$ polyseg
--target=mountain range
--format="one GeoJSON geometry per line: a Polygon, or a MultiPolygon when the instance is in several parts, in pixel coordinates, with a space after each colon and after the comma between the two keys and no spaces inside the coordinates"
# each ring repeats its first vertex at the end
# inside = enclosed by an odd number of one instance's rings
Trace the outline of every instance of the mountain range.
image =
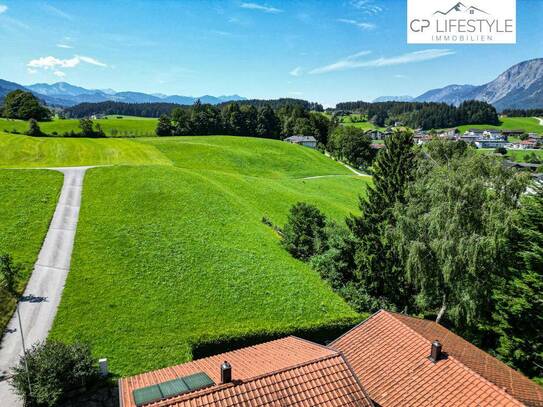
{"type": "Polygon", "coordinates": [[[25,86],[12,82],[0,80],[0,98],[4,97],[9,92],[17,89],[28,90],[44,101],[49,105],[67,107],[86,102],[94,103],[98,102],[111,101],[130,103],[173,103],[185,105],[192,105],[198,98],[202,103],[217,104],[229,101],[246,100],[246,98],[238,95],[218,96],[218,97],[207,95],[196,97],[175,95],[153,94],[149,94],[129,91],[123,92],[117,92],[111,89],[88,89],[70,84],[65,82],[59,82],[51,84],[41,83],[25,86]]]}
{"type": "MultiPolygon", "coordinates": [[[[450,85],[440,88],[430,90],[417,97],[403,96],[384,96],[377,98],[373,102],[398,101],[437,102],[457,105],[464,101],[473,99],[485,101],[492,104],[499,110],[510,108],[530,109],[543,107],[543,58],[538,58],[516,64],[501,74],[491,82],[481,85],[450,85]]],[[[16,89],[28,90],[49,105],[67,107],[86,102],[116,101],[130,103],[173,103],[191,105],[198,99],[203,103],[217,104],[228,101],[245,100],[247,99],[238,95],[220,96],[216,97],[208,95],[197,97],[159,94],[159,93],[150,94],[129,91],[123,92],[117,92],[111,89],[88,89],[63,82],[48,84],[42,83],[25,86],[0,79],[0,99],[10,92],[16,89]]]]}
{"type": "Polygon", "coordinates": [[[373,101],[393,101],[439,102],[457,105],[466,100],[481,100],[492,104],[499,110],[510,108],[530,109],[543,107],[543,58],[538,58],[519,63],[505,71],[492,81],[483,85],[450,85],[440,88],[430,90],[417,97],[411,98],[404,96],[389,96],[377,98],[373,101]]]}

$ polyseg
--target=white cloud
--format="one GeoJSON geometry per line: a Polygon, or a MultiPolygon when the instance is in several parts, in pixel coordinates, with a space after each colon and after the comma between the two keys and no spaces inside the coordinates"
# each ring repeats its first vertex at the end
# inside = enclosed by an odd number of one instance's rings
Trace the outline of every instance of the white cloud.
{"type": "Polygon", "coordinates": [[[351,0],[351,5],[355,8],[369,15],[376,15],[382,12],[383,8],[375,3],[373,0],[351,0]]]}
{"type": "Polygon", "coordinates": [[[35,74],[39,71],[35,70],[37,69],[27,68],[27,72],[30,74],[35,74]]]}
{"type": "Polygon", "coordinates": [[[68,49],[72,49],[73,47],[73,46],[66,44],[64,44],[60,43],[55,45],[59,48],[68,49]]]}
{"type": "Polygon", "coordinates": [[[74,57],[67,59],[59,59],[55,57],[51,56],[43,57],[29,61],[27,65],[28,68],[37,69],[45,69],[43,70],[62,68],[73,68],[77,66],[82,62],[93,65],[103,67],[107,67],[107,65],[91,57],[75,55],[74,57]]]}
{"type": "Polygon", "coordinates": [[[107,67],[107,65],[91,57],[83,56],[75,56],[77,57],[82,61],[87,63],[90,64],[102,67],[107,67]]]}
{"type": "Polygon", "coordinates": [[[67,75],[63,72],[58,70],[53,72],[54,75],[60,78],[63,78],[67,75]]]}
{"type": "Polygon", "coordinates": [[[350,19],[339,19],[336,21],[343,23],[353,25],[363,30],[367,31],[372,30],[376,28],[376,25],[373,23],[358,21],[350,19]]]}
{"type": "Polygon", "coordinates": [[[52,15],[54,15],[65,19],[72,20],[73,20],[73,17],[69,14],[62,10],[58,8],[48,4],[43,4],[42,7],[45,11],[52,15]]]}
{"type": "Polygon", "coordinates": [[[6,5],[0,4],[0,14],[1,14],[7,11],[8,9],[8,7],[6,5]]]}
{"type": "Polygon", "coordinates": [[[261,5],[256,3],[242,3],[240,6],[241,8],[260,11],[267,13],[275,14],[283,12],[283,10],[273,7],[265,5],[261,5]]]}
{"type": "Polygon", "coordinates": [[[380,67],[398,65],[425,61],[439,58],[456,53],[449,49],[427,49],[425,50],[417,51],[390,57],[383,57],[371,60],[362,61],[358,60],[360,56],[366,55],[370,52],[365,51],[347,57],[332,64],[313,69],[308,73],[312,74],[319,74],[337,71],[347,70],[366,67],[380,67]]]}
{"type": "Polygon", "coordinates": [[[293,76],[297,77],[302,75],[302,69],[299,65],[298,67],[296,67],[289,72],[290,75],[293,76]]]}

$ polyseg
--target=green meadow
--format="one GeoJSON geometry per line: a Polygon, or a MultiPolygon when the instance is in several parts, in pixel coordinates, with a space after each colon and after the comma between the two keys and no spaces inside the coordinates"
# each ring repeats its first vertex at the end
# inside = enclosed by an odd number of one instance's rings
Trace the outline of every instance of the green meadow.
{"type": "MultiPolygon", "coordinates": [[[[261,220],[265,216],[278,226],[284,225],[290,206],[299,201],[314,203],[330,217],[341,223],[349,213],[356,213],[358,196],[364,193],[369,178],[359,177],[317,151],[275,140],[219,136],[119,139],[32,138],[20,135],[0,134],[0,165],[6,167],[28,167],[107,164],[112,166],[91,169],[86,175],[82,203],[71,268],[51,336],[69,342],[77,340],[89,342],[96,357],[108,357],[114,375],[126,375],[190,360],[196,345],[260,334],[270,336],[353,324],[361,318],[306,264],[292,258],[281,246],[278,234],[261,220]]],[[[51,216],[44,216],[41,232],[32,232],[36,242],[27,257],[30,265],[34,260],[51,216]]],[[[10,212],[23,214],[27,204],[16,196],[10,197],[10,212]]],[[[34,170],[20,173],[38,174],[42,171],[34,170]]]]}
{"type": "MultiPolygon", "coordinates": [[[[128,116],[122,116],[112,115],[102,119],[93,120],[100,125],[108,137],[147,137],[154,136],[157,123],[157,118],[148,118],[128,116]]],[[[63,133],[72,131],[76,132],[80,131],[78,119],[52,119],[54,120],[38,123],[43,132],[51,136],[55,131],[60,137],[63,133]]],[[[24,133],[28,128],[28,124],[26,121],[10,119],[0,118],[0,131],[7,132],[11,132],[15,130],[20,133],[24,133]]]]}
{"type": "MultiPolygon", "coordinates": [[[[21,266],[21,277],[18,282],[18,291],[22,293],[32,270],[54,212],[63,179],[62,174],[56,171],[38,170],[9,170],[1,169],[0,174],[0,232],[0,254],[8,253],[12,255],[14,262],[21,266]]],[[[0,333],[9,321],[15,306],[15,302],[4,289],[0,287],[0,333]]]]}
{"type": "Polygon", "coordinates": [[[543,127],[540,123],[538,119],[529,117],[504,117],[500,119],[501,125],[497,126],[487,125],[466,125],[457,127],[462,134],[469,129],[487,129],[510,130],[515,130],[522,129],[526,132],[530,133],[531,132],[536,133],[543,134],[543,127]]]}

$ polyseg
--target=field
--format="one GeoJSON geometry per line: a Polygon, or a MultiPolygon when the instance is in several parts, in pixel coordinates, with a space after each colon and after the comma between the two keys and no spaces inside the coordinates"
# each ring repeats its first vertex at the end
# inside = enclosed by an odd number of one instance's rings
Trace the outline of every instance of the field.
{"type": "Polygon", "coordinates": [[[503,123],[499,126],[483,125],[466,125],[457,127],[462,134],[467,130],[472,128],[481,129],[489,129],[510,130],[514,130],[523,129],[528,132],[543,134],[543,127],[536,118],[514,117],[504,117],[499,120],[503,123]]]}
{"type": "MultiPolygon", "coordinates": [[[[8,253],[12,255],[15,262],[22,266],[22,277],[19,281],[18,288],[19,292],[23,291],[40,249],[55,208],[63,177],[59,172],[43,170],[0,170],[0,226],[0,254],[8,253]]],[[[15,303],[4,290],[0,288],[0,332],[2,332],[13,312],[15,303]]]]}
{"type": "MultiPolygon", "coordinates": [[[[272,140],[217,136],[172,138],[100,139],[31,138],[23,136],[0,134],[0,162],[3,166],[34,167],[47,165],[128,164],[92,169],[87,173],[71,269],[51,337],[67,341],[82,340],[92,345],[95,356],[108,357],[114,375],[125,375],[190,360],[195,346],[218,340],[238,339],[247,335],[269,335],[353,324],[361,318],[306,264],[294,259],[281,247],[277,233],[261,221],[265,215],[276,225],[283,225],[291,205],[299,200],[314,203],[332,218],[340,222],[351,212],[357,212],[357,196],[364,193],[369,178],[356,177],[341,165],[310,149],[272,140]]],[[[51,215],[41,214],[41,231],[31,231],[35,241],[25,261],[32,265],[51,215]]],[[[14,192],[9,192],[10,220],[31,207],[14,192]]],[[[30,195],[29,201],[42,202],[34,195],[30,195]]],[[[41,190],[30,185],[35,195],[41,190]]],[[[54,198],[48,208],[52,211],[54,198]]]]}
{"type": "MultiPolygon", "coordinates": [[[[506,158],[512,161],[519,162],[527,162],[527,156],[535,154],[539,159],[543,161],[543,150],[539,149],[535,150],[518,150],[508,149],[507,152],[506,158]]],[[[495,154],[495,149],[477,149],[476,152],[480,154],[495,154]]]]}
{"type": "Polygon", "coordinates": [[[169,162],[162,153],[150,145],[138,143],[132,139],[96,139],[62,138],[34,138],[22,135],[16,135],[0,133],[0,167],[29,167],[62,166],[123,164],[168,164],[169,162]]]}
{"type": "MultiPolygon", "coordinates": [[[[143,137],[154,136],[157,123],[157,119],[153,118],[146,118],[127,116],[109,116],[106,118],[94,120],[95,123],[99,123],[105,133],[109,137],[143,137]]],[[[50,136],[55,131],[60,135],[65,132],[73,131],[76,132],[80,131],[78,119],[55,119],[48,122],[40,122],[39,125],[42,131],[50,136]]],[[[23,134],[28,128],[28,123],[25,121],[0,118],[0,131],[6,132],[15,130],[23,134]]]]}

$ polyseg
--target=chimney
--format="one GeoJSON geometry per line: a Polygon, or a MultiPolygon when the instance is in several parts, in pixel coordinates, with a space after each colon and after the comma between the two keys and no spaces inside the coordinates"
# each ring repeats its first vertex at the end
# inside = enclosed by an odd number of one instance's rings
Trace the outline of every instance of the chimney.
{"type": "Polygon", "coordinates": [[[430,360],[434,363],[436,363],[439,359],[440,361],[442,350],[442,346],[440,342],[438,340],[434,340],[432,343],[431,348],[431,353],[429,357],[430,360]]]}
{"type": "Polygon", "coordinates": [[[232,368],[230,364],[226,361],[221,365],[221,383],[223,384],[230,383],[232,380],[232,368]]]}

